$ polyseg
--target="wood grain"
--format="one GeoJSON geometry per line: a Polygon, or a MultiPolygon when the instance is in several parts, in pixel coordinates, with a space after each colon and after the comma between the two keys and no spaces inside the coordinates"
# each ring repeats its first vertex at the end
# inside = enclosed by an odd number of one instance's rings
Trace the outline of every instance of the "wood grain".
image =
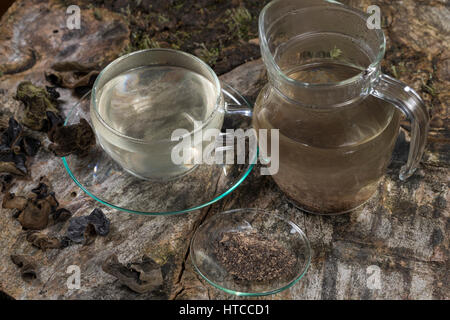
{"type": "MultiPolygon", "coordinates": [[[[313,250],[312,265],[304,277],[295,287],[269,298],[276,299],[450,299],[449,262],[449,132],[448,105],[450,99],[449,48],[450,11],[445,1],[345,1],[362,9],[371,4],[381,5],[389,47],[382,69],[409,84],[423,96],[432,115],[431,129],[426,154],[417,173],[406,182],[399,182],[398,170],[407,158],[408,123],[404,122],[391,165],[376,194],[367,204],[353,213],[335,217],[325,217],[306,214],[291,206],[271,178],[259,175],[259,167],[255,168],[247,180],[229,196],[210,207],[184,215],[168,217],[141,217],[101,207],[111,221],[111,232],[106,238],[99,237],[91,246],[74,245],[64,249],[41,251],[26,241],[26,236],[10,210],[0,209],[0,291],[16,299],[203,299],[234,298],[211,287],[195,273],[190,262],[188,245],[193,233],[204,219],[220,211],[234,208],[257,207],[275,211],[297,223],[309,237],[313,250]],[[125,264],[149,256],[162,266],[164,286],[161,291],[138,294],[119,284],[115,278],[101,270],[101,264],[112,254],[116,254],[120,262],[125,264]],[[31,283],[25,283],[9,257],[13,254],[30,254],[38,266],[38,279],[31,283]],[[66,270],[71,264],[81,267],[81,290],[69,290],[66,285],[67,277],[66,270]],[[371,289],[367,284],[369,266],[380,267],[381,289],[371,289]]],[[[0,77],[0,122],[19,112],[20,104],[12,98],[19,82],[26,79],[40,85],[46,84],[43,73],[52,63],[73,58],[103,64],[115,58],[128,43],[128,27],[121,17],[105,10],[101,24],[92,14],[86,15],[84,34],[73,34],[63,28],[64,8],[58,1],[21,0],[15,3],[0,21],[0,65],[16,63],[16,58],[25,59],[30,48],[38,53],[36,61],[25,70],[0,77]]],[[[47,149],[48,143],[43,135],[29,132],[44,141],[44,146],[30,164],[31,176],[16,180],[11,191],[19,195],[27,194],[43,174],[48,177],[61,205],[72,211],[75,216],[86,215],[100,205],[79,190],[66,173],[60,159],[54,157],[47,149]]],[[[264,67],[260,59],[243,65],[220,77],[253,100],[266,81],[264,67]]],[[[68,110],[78,98],[69,90],[61,89],[64,112],[68,110]]],[[[63,235],[68,223],[49,227],[46,232],[55,235],[63,235]]]]}

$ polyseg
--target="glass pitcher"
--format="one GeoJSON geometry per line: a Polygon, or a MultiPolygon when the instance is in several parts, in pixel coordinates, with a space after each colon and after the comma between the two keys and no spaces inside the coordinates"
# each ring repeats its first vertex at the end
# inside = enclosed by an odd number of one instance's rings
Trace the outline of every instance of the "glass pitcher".
{"type": "Polygon", "coordinates": [[[253,119],[255,129],[279,129],[279,171],[273,177],[278,185],[298,207],[309,212],[324,214],[332,214],[348,212],[365,203],[374,193],[390,161],[398,133],[401,111],[411,120],[411,140],[408,162],[401,170],[399,179],[404,180],[413,174],[423,154],[427,135],[429,118],[425,105],[416,92],[401,82],[381,73],[380,64],[385,52],[385,38],[381,29],[369,29],[367,23],[369,15],[334,1],[316,0],[279,0],[269,3],[261,12],[259,20],[259,32],[262,57],[268,72],[269,83],[262,89],[255,104],[253,119]]]}

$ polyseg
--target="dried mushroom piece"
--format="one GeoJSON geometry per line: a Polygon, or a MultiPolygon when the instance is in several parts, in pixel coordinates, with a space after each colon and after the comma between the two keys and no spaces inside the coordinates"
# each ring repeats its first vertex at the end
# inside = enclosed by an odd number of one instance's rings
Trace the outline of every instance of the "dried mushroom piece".
{"type": "MultiPolygon", "coordinates": [[[[17,218],[24,229],[31,230],[41,230],[47,227],[50,215],[54,214],[59,204],[55,196],[54,192],[51,192],[47,184],[43,183],[46,179],[41,178],[41,181],[37,187],[33,189],[31,194],[27,198],[20,196],[16,196],[11,193],[5,195],[3,199],[2,206],[3,208],[14,209],[18,210],[17,218]]],[[[59,217],[64,211],[64,215],[71,214],[68,210],[60,208],[58,214],[59,217]]]]}
{"type": "Polygon", "coordinates": [[[93,225],[89,223],[88,223],[84,231],[84,240],[85,238],[84,245],[86,246],[92,244],[95,240],[97,234],[93,225]]]}
{"type": "Polygon", "coordinates": [[[15,119],[11,117],[8,123],[8,127],[2,133],[0,139],[0,173],[8,173],[16,175],[23,176],[27,174],[27,169],[26,164],[27,156],[33,156],[37,153],[40,146],[40,141],[30,137],[24,136],[22,127],[15,119]]]}
{"type": "Polygon", "coordinates": [[[49,219],[49,216],[52,210],[52,206],[45,200],[39,200],[35,202],[33,201],[28,201],[26,206],[23,211],[19,214],[18,220],[24,229],[31,230],[41,230],[47,227],[49,219]]]}
{"type": "Polygon", "coordinates": [[[1,174],[0,177],[0,192],[4,192],[9,189],[13,180],[13,176],[10,174],[1,174]]]}
{"type": "Polygon", "coordinates": [[[62,237],[60,241],[61,245],[61,249],[65,248],[71,245],[73,241],[71,240],[66,236],[62,237]]]}
{"type": "Polygon", "coordinates": [[[41,233],[34,232],[30,232],[27,236],[27,241],[31,243],[38,248],[44,251],[47,249],[54,249],[61,248],[61,241],[54,237],[49,237],[48,235],[41,233]]]}
{"type": "Polygon", "coordinates": [[[21,55],[21,59],[14,59],[14,62],[1,65],[0,66],[0,72],[4,74],[14,74],[23,72],[32,68],[36,63],[37,59],[37,56],[36,51],[30,48],[27,48],[21,55]]]}
{"type": "Polygon", "coordinates": [[[103,271],[117,278],[121,284],[126,286],[133,291],[139,293],[144,293],[160,289],[163,284],[163,277],[161,267],[154,261],[150,258],[144,257],[143,261],[138,263],[131,263],[125,266],[119,262],[117,257],[114,253],[106,259],[102,266],[103,271]]]}
{"type": "Polygon", "coordinates": [[[95,208],[88,217],[89,221],[89,225],[90,223],[94,228],[96,233],[101,236],[105,236],[109,233],[110,227],[110,222],[106,217],[102,211],[101,209],[95,208]]]}
{"type": "Polygon", "coordinates": [[[83,243],[86,245],[92,243],[96,235],[105,236],[109,233],[110,227],[110,222],[104,214],[101,209],[94,209],[89,216],[84,216],[72,218],[69,222],[69,225],[66,236],[72,241],[76,243],[83,243]]]}
{"type": "Polygon", "coordinates": [[[81,216],[83,217],[78,217],[72,218],[69,222],[69,226],[66,235],[66,237],[75,243],[83,243],[84,240],[85,242],[85,231],[89,222],[86,216],[81,216]]]}
{"type": "Polygon", "coordinates": [[[46,181],[45,177],[42,177],[39,184],[36,188],[32,189],[32,194],[30,194],[27,204],[19,216],[18,219],[21,224],[23,228],[31,230],[41,230],[45,228],[48,224],[49,220],[49,216],[54,212],[59,205],[54,192],[51,192],[49,186],[41,181],[46,181]]]}
{"type": "MultiPolygon", "coordinates": [[[[50,192],[49,186],[47,184],[40,182],[37,188],[32,189],[32,194],[30,195],[30,199],[38,203],[44,201],[51,206],[51,213],[53,213],[59,205],[54,192],[50,192]]],[[[41,177],[41,181],[43,180],[41,177]]]]}
{"type": "Polygon", "coordinates": [[[48,121],[49,121],[47,134],[50,140],[51,140],[51,138],[58,128],[63,127],[64,123],[64,119],[59,115],[49,111],[50,112],[46,112],[48,121]]]}
{"type": "Polygon", "coordinates": [[[59,111],[57,107],[57,103],[53,89],[50,90],[50,93],[45,89],[35,86],[30,81],[20,82],[17,88],[16,99],[24,103],[25,109],[21,122],[26,126],[33,130],[40,131],[48,131],[48,125],[47,112],[52,112],[59,115],[59,111]]]}
{"type": "Polygon", "coordinates": [[[12,151],[7,153],[0,152],[0,173],[9,173],[20,176],[25,176],[27,173],[26,160],[26,156],[23,154],[16,154],[12,151]]]}
{"type": "Polygon", "coordinates": [[[64,208],[59,208],[61,209],[57,209],[52,215],[53,220],[57,223],[67,221],[72,215],[72,213],[68,210],[64,208]]]}
{"type": "Polygon", "coordinates": [[[99,67],[94,64],[83,64],[78,62],[72,61],[66,61],[57,63],[52,66],[53,71],[44,73],[47,80],[54,85],[61,87],[70,89],[74,89],[84,87],[92,87],[93,84],[99,73],[99,67]]]}
{"type": "Polygon", "coordinates": [[[1,137],[0,152],[7,153],[12,151],[16,154],[24,153],[29,156],[34,156],[37,152],[41,144],[39,140],[33,138],[28,136],[24,136],[23,128],[12,116],[8,122],[8,127],[2,132],[1,137]]]}
{"type": "Polygon", "coordinates": [[[28,282],[30,282],[37,278],[37,267],[34,261],[31,257],[32,256],[22,255],[11,255],[11,259],[14,264],[20,269],[22,279],[28,282]]]}
{"type": "Polygon", "coordinates": [[[6,128],[3,132],[1,136],[1,142],[0,151],[9,151],[6,149],[18,150],[17,147],[21,148],[20,147],[19,145],[23,134],[23,129],[21,125],[12,117],[11,117],[8,122],[8,128],[6,128]]]}
{"type": "Polygon", "coordinates": [[[9,209],[17,209],[21,211],[24,210],[28,202],[28,201],[25,197],[19,196],[15,196],[15,194],[13,193],[9,193],[4,195],[2,203],[2,208],[9,209]]]}
{"type": "Polygon", "coordinates": [[[52,65],[52,69],[58,72],[82,72],[87,73],[95,70],[99,70],[99,66],[97,64],[93,63],[82,63],[75,61],[65,61],[61,62],[58,62],[52,65]]]}
{"type": "Polygon", "coordinates": [[[140,273],[140,280],[147,283],[149,287],[157,289],[158,287],[162,286],[163,282],[163,277],[161,268],[159,264],[152,259],[148,257],[143,257],[142,262],[136,263],[132,263],[128,264],[128,268],[135,270],[140,273]]]}
{"type": "Polygon", "coordinates": [[[46,90],[48,94],[50,97],[51,101],[56,102],[60,98],[60,94],[59,93],[56,89],[56,87],[48,86],[46,86],[46,90]]]}
{"type": "Polygon", "coordinates": [[[36,139],[29,137],[25,136],[22,140],[20,145],[23,151],[26,155],[31,156],[31,157],[36,155],[41,145],[40,141],[36,139]]]}
{"type": "MultiPolygon", "coordinates": [[[[78,124],[66,126],[62,126],[62,124],[55,119],[52,120],[52,127],[47,135],[52,143],[49,148],[57,156],[64,157],[73,154],[83,157],[87,155],[91,147],[95,145],[95,135],[91,127],[87,121],[82,118],[78,124]]],[[[53,115],[49,116],[53,118],[53,115]]]]}
{"type": "MultiPolygon", "coordinates": [[[[38,200],[39,199],[42,199],[46,197],[50,194],[49,192],[49,188],[47,184],[40,182],[38,186],[30,191],[37,195],[38,200]]],[[[42,178],[39,180],[41,181],[44,179],[42,178]]]]}
{"type": "Polygon", "coordinates": [[[63,88],[74,89],[82,87],[92,87],[100,71],[92,71],[83,75],[79,75],[76,73],[71,74],[54,72],[52,73],[46,73],[46,80],[55,85],[59,86],[63,88]]]}
{"type": "MultiPolygon", "coordinates": [[[[32,197],[34,197],[38,200],[45,199],[52,205],[55,210],[59,205],[59,204],[57,200],[56,201],[55,193],[50,191],[49,187],[46,183],[40,182],[38,186],[30,191],[36,195],[32,197]]],[[[45,181],[46,179],[42,177],[40,181],[45,181]]]]}

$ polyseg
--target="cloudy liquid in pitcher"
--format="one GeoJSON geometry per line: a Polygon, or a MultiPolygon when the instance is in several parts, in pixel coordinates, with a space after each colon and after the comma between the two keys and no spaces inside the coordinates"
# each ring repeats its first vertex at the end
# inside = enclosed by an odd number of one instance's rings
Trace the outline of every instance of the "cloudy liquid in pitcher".
{"type": "MultiPolygon", "coordinates": [[[[279,172],[273,177],[279,186],[295,204],[307,211],[326,214],[347,212],[364,203],[376,190],[379,179],[384,173],[389,162],[399,128],[399,115],[392,106],[371,96],[342,108],[338,107],[325,110],[317,110],[289,103],[267,86],[260,94],[255,104],[254,121],[255,129],[279,129],[280,137],[279,172]]],[[[348,79],[360,73],[360,69],[350,65],[331,61],[322,62],[298,67],[285,72],[292,79],[310,83],[328,83],[348,79]]]]}
{"type": "MultiPolygon", "coordinates": [[[[187,164],[175,165],[171,160],[171,154],[173,147],[179,142],[170,142],[173,131],[177,129],[184,129],[191,133],[196,127],[196,121],[206,122],[215,110],[217,97],[215,85],[207,78],[193,71],[179,67],[154,65],[129,70],[112,79],[104,85],[98,95],[98,111],[103,120],[112,128],[126,136],[142,140],[147,143],[138,143],[119,138],[108,130],[100,126],[96,126],[98,139],[104,149],[123,167],[130,172],[142,178],[167,179],[181,174],[192,168],[194,164],[187,164]]],[[[220,128],[224,117],[220,112],[216,112],[214,118],[209,122],[205,129],[212,127],[220,128]]],[[[191,149],[193,157],[196,151],[191,149]]],[[[192,145],[194,149],[200,146],[192,145]]]]}

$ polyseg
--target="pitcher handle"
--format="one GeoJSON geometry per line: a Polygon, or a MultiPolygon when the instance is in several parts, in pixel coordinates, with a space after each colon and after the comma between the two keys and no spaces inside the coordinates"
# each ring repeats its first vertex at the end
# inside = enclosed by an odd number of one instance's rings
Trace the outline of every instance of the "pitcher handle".
{"type": "Polygon", "coordinates": [[[398,80],[384,74],[382,74],[372,88],[371,94],[376,97],[386,101],[392,104],[403,112],[411,122],[411,137],[409,154],[407,163],[402,167],[399,175],[400,180],[404,181],[414,173],[418,166],[424,152],[429,126],[429,114],[423,101],[417,93],[410,87],[398,80]]]}

